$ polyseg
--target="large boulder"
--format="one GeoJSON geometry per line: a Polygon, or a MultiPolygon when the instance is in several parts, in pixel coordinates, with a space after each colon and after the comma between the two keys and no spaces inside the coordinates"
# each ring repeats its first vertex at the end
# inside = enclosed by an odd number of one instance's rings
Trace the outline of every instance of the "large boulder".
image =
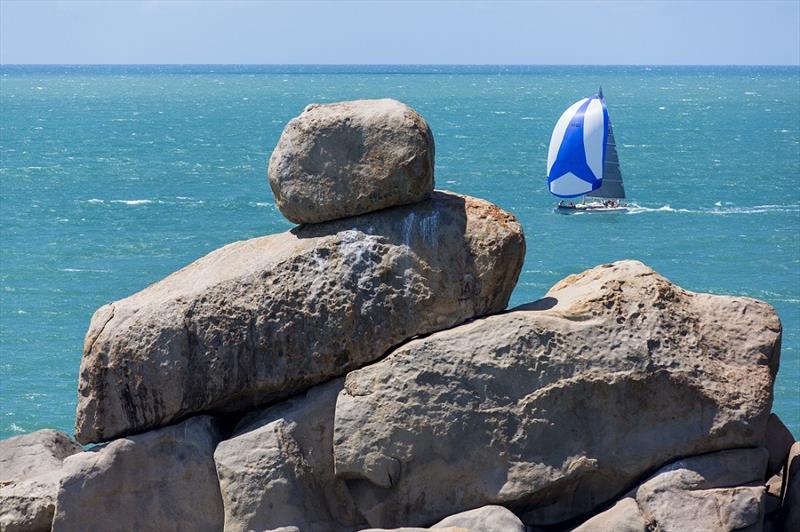
{"type": "Polygon", "coordinates": [[[794,437],[782,421],[776,414],[772,413],[769,417],[767,425],[765,446],[769,452],[768,477],[780,472],[786,463],[790,449],[795,442],[794,437]]]}
{"type": "Polygon", "coordinates": [[[410,107],[392,99],[350,101],[324,105],[312,104],[287,124],[269,161],[269,181],[279,209],[290,221],[297,223],[315,223],[361,214],[379,209],[421,201],[432,193],[434,185],[434,140],[431,131],[423,118],[410,107]]]}
{"type": "Polygon", "coordinates": [[[516,515],[506,508],[501,506],[491,505],[459,513],[448,517],[433,526],[432,529],[440,529],[449,527],[460,528],[464,529],[470,532],[525,532],[525,526],[516,515]]]}
{"type": "Polygon", "coordinates": [[[123,439],[69,457],[64,463],[64,472],[59,489],[53,526],[53,532],[101,530],[108,532],[137,530],[180,531],[220,531],[223,526],[223,507],[213,460],[213,450],[223,435],[220,423],[210,416],[198,416],[179,424],[123,439]]]}
{"type": "Polygon", "coordinates": [[[609,509],[599,513],[572,530],[571,532],[648,532],[648,526],[634,497],[624,497],[609,509]]]}
{"type": "Polygon", "coordinates": [[[489,503],[512,507],[530,525],[554,524],[579,516],[622,493],[647,471],[676,458],[734,447],[762,445],[779,357],[781,326],[773,307],[753,299],[693,293],[683,290],[637,261],[620,261],[568,277],[552,288],[542,300],[510,312],[482,319],[405,344],[379,362],[348,374],[337,402],[334,432],[334,454],[337,477],[346,479],[357,505],[371,526],[424,525],[449,514],[489,503]]]}
{"type": "Polygon", "coordinates": [[[365,529],[359,532],[425,532],[431,530],[439,532],[525,532],[526,528],[517,516],[509,510],[501,506],[490,505],[460,513],[447,517],[429,528],[407,527],[392,529],[365,529]]]}
{"type": "Polygon", "coordinates": [[[214,454],[225,510],[225,532],[274,529],[294,525],[305,532],[351,531],[366,525],[354,506],[344,482],[334,477],[332,442],[334,409],[338,392],[342,389],[343,379],[339,378],[311,389],[305,394],[248,416],[236,428],[233,435],[218,446],[214,454]]]}
{"type": "Polygon", "coordinates": [[[0,530],[7,532],[34,532],[50,530],[61,473],[63,460],[69,456],[82,451],[82,447],[65,434],[51,429],[46,429],[0,441],[0,530]]]}
{"type": "Polygon", "coordinates": [[[666,532],[681,532],[689,530],[700,530],[708,532],[725,532],[742,529],[755,530],[761,528],[765,490],[763,480],[767,467],[768,451],[762,448],[728,450],[679,460],[660,469],[648,479],[630,492],[612,508],[594,517],[572,531],[575,532],[600,532],[615,531],[646,532],[651,529],[666,532]]]}
{"type": "Polygon", "coordinates": [[[451,327],[470,318],[504,309],[517,279],[525,253],[523,232],[514,217],[484,200],[437,192],[427,201],[344,220],[303,226],[290,232],[234,243],[215,251],[135,295],[100,308],[93,317],[85,341],[79,379],[76,436],[80,442],[94,442],[161,426],[196,412],[242,410],[280,399],[352,370],[383,355],[390,348],[411,337],[451,327]]]}
{"type": "Polygon", "coordinates": [[[800,442],[796,442],[791,447],[784,476],[784,492],[782,504],[782,509],[783,527],[784,531],[789,532],[800,530],[800,442]]]}

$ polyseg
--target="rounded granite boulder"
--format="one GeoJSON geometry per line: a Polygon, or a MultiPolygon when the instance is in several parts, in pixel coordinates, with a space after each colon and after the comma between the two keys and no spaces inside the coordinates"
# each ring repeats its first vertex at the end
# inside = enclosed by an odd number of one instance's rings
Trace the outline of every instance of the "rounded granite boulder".
{"type": "Polygon", "coordinates": [[[287,124],[269,161],[269,181],[279,209],[290,221],[297,223],[317,223],[361,214],[389,207],[418,202],[429,197],[434,187],[434,141],[432,133],[422,116],[409,106],[392,99],[352,101],[328,104],[312,104],[287,124]]]}

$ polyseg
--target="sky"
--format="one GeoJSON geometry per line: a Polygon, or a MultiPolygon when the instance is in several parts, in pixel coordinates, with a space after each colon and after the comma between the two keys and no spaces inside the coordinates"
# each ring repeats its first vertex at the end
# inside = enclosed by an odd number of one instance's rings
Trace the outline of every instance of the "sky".
{"type": "Polygon", "coordinates": [[[327,1],[156,1],[0,0],[0,64],[641,64],[800,65],[800,0],[719,1],[493,1],[327,1]]]}

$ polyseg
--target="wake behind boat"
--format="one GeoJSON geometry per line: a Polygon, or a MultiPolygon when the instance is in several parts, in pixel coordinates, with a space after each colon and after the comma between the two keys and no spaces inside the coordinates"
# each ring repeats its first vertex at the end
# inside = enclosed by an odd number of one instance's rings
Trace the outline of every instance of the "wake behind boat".
{"type": "Polygon", "coordinates": [[[551,193],[560,198],[583,198],[580,203],[560,201],[555,210],[561,213],[627,212],[628,204],[619,202],[626,197],[611,123],[601,87],[597,94],[574,103],[560,117],[553,131],[549,147],[547,164],[548,186],[551,193]],[[586,197],[597,199],[586,203],[586,197]]]}

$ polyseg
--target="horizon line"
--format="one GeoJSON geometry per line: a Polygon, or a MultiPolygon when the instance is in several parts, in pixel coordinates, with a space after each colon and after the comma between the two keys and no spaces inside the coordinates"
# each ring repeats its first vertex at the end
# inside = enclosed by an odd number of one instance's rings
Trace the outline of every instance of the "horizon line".
{"type": "Polygon", "coordinates": [[[517,66],[524,67],[563,66],[590,67],[615,67],[619,66],[666,67],[696,66],[717,67],[795,67],[800,68],[800,63],[761,63],[757,64],[745,63],[608,63],[601,64],[581,63],[193,63],[188,63],[0,63],[0,67],[11,66],[57,66],[61,67],[82,66],[328,66],[332,67],[341,66],[359,66],[370,67],[391,66],[396,67],[411,66],[448,67],[459,66],[502,67],[517,66]]]}

